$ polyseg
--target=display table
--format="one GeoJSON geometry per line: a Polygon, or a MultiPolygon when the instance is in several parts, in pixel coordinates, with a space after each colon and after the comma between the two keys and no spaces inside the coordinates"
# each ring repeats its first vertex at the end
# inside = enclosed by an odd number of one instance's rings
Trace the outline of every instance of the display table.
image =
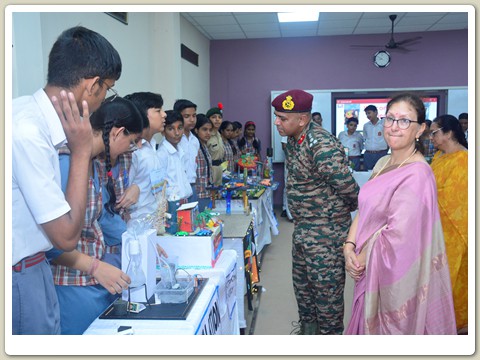
{"type": "MultiPolygon", "coordinates": [[[[221,320],[221,334],[239,334],[239,328],[241,327],[239,323],[240,317],[239,313],[240,299],[243,313],[243,296],[239,297],[238,284],[238,279],[237,262],[238,264],[237,252],[232,249],[224,249],[217,262],[214,268],[207,269],[203,268],[199,269],[185,267],[181,267],[191,275],[199,275],[205,278],[218,278],[218,282],[220,302],[219,303],[219,309],[221,320]]],[[[187,275],[184,271],[180,270],[177,273],[177,278],[181,278],[187,275]]],[[[240,287],[240,292],[243,290],[240,287]]]]}
{"type": "MultiPolygon", "coordinates": [[[[84,333],[84,335],[115,335],[119,326],[131,326],[135,335],[174,335],[217,334],[239,335],[238,306],[235,295],[236,289],[236,270],[237,257],[235,251],[223,251],[217,263],[215,268],[198,271],[192,270],[191,275],[198,274],[209,278],[185,320],[143,320],[121,319],[96,319],[84,333]]],[[[181,271],[178,271],[178,276],[181,276],[181,271]]]]}
{"type": "MultiPolygon", "coordinates": [[[[273,190],[270,188],[266,188],[263,194],[258,199],[249,198],[252,210],[252,215],[254,222],[254,232],[257,255],[261,252],[264,247],[272,242],[272,235],[278,235],[278,224],[273,211],[273,190]]],[[[244,214],[243,199],[231,199],[231,214],[244,214]]],[[[226,203],[225,199],[215,200],[215,207],[214,211],[224,214],[226,213],[226,203]]]]}
{"type": "Polygon", "coordinates": [[[253,284],[258,280],[257,254],[255,248],[255,240],[252,231],[253,219],[252,215],[238,214],[221,214],[220,217],[224,222],[223,231],[223,242],[224,250],[229,249],[235,250],[237,255],[237,296],[239,323],[240,328],[245,328],[247,327],[244,311],[244,304],[245,294],[249,305],[250,310],[251,304],[253,284]],[[256,274],[256,278],[251,276],[252,270],[256,274]]]}

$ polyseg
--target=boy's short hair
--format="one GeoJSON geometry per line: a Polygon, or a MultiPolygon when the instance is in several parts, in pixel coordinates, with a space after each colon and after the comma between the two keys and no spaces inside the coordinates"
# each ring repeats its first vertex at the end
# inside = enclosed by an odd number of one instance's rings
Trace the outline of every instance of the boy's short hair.
{"type": "Polygon", "coordinates": [[[463,119],[469,120],[468,119],[468,113],[461,113],[460,115],[459,113],[458,120],[463,119]]]}
{"type": "Polygon", "coordinates": [[[47,78],[48,85],[67,88],[68,89],[74,87],[79,84],[82,79],[95,78],[97,75],[100,79],[100,84],[107,79],[119,80],[122,70],[122,63],[118,52],[106,38],[96,32],[81,26],[76,26],[62,32],[55,42],[49,54],[47,78]]]}
{"type": "Polygon", "coordinates": [[[195,108],[195,110],[197,109],[197,105],[194,103],[186,99],[180,99],[175,102],[173,109],[174,110],[181,113],[184,109],[189,108],[195,108]]]}
{"type": "Polygon", "coordinates": [[[150,126],[148,118],[148,110],[152,108],[156,108],[161,109],[164,103],[162,96],[158,94],[150,92],[134,92],[136,93],[129,94],[124,97],[134,103],[137,108],[138,108],[144,119],[145,127],[149,127],[150,126]]]}
{"type": "Polygon", "coordinates": [[[180,121],[183,125],[184,121],[183,117],[180,112],[173,110],[167,110],[166,113],[165,126],[171,125],[174,123],[179,121],[179,123],[180,121]]]}
{"type": "Polygon", "coordinates": [[[345,122],[346,125],[347,123],[347,125],[351,122],[355,122],[358,126],[359,121],[358,118],[354,117],[352,117],[348,118],[345,122]]]}
{"type": "Polygon", "coordinates": [[[377,107],[373,105],[368,105],[364,110],[365,112],[370,111],[378,112],[377,107]]]}

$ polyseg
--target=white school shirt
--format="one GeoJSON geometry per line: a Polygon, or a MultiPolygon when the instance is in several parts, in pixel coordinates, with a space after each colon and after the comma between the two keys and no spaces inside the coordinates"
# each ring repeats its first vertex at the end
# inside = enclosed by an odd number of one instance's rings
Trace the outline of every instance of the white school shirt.
{"type": "Polygon", "coordinates": [[[368,150],[373,151],[386,150],[388,147],[384,138],[384,127],[383,129],[384,120],[380,118],[374,126],[371,121],[370,121],[365,124],[363,128],[363,136],[365,140],[365,149],[368,150]]]}
{"type": "Polygon", "coordinates": [[[198,152],[200,148],[200,144],[198,138],[194,135],[191,132],[189,138],[183,133],[182,138],[179,144],[182,147],[185,154],[186,162],[186,170],[188,179],[191,185],[196,182],[196,167],[197,169],[196,159],[198,152]]]}
{"type": "Polygon", "coordinates": [[[71,208],[66,200],[61,188],[61,181],[59,159],[57,149],[66,143],[66,137],[59,118],[49,98],[42,88],[30,96],[24,96],[13,100],[12,109],[12,265],[18,263],[21,259],[52,248],[52,244],[40,224],[54,220],[69,212],[71,208]]]}
{"type": "Polygon", "coordinates": [[[343,131],[339,134],[338,138],[341,142],[343,146],[349,149],[348,155],[351,156],[357,156],[361,155],[361,151],[363,150],[363,141],[364,141],[363,137],[360,133],[356,131],[351,135],[349,135],[347,131],[343,131]]]}
{"type": "Polygon", "coordinates": [[[156,146],[157,143],[155,138],[152,138],[150,142],[143,139],[141,148],[133,152],[132,157],[132,161],[129,173],[129,186],[135,184],[139,187],[140,191],[138,202],[130,208],[131,214],[130,212],[131,218],[135,218],[153,213],[157,210],[157,202],[151,188],[151,180],[150,176],[153,170],[160,170],[160,162],[157,155],[156,146]]]}
{"type": "Polygon", "coordinates": [[[166,197],[168,201],[173,201],[190,197],[193,193],[190,183],[188,180],[185,167],[185,154],[181,145],[176,148],[169,142],[165,139],[160,145],[157,151],[157,155],[160,162],[160,168],[164,173],[164,177],[167,181],[166,197]]]}

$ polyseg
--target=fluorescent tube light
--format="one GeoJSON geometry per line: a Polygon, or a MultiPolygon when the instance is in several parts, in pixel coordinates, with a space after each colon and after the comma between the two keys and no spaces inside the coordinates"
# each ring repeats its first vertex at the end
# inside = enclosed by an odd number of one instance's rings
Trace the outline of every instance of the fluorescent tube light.
{"type": "Polygon", "coordinates": [[[279,21],[280,22],[301,22],[318,21],[319,12],[289,12],[287,13],[277,13],[279,21]]]}

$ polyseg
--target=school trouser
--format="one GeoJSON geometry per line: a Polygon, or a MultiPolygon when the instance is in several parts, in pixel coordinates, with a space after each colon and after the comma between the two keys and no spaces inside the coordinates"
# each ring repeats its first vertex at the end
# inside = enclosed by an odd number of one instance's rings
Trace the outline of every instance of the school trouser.
{"type": "Polygon", "coordinates": [[[12,267],[12,335],[24,334],[33,335],[53,335],[60,334],[60,311],[59,304],[53,281],[53,275],[49,264],[46,259],[44,251],[23,259],[12,267]]]}

